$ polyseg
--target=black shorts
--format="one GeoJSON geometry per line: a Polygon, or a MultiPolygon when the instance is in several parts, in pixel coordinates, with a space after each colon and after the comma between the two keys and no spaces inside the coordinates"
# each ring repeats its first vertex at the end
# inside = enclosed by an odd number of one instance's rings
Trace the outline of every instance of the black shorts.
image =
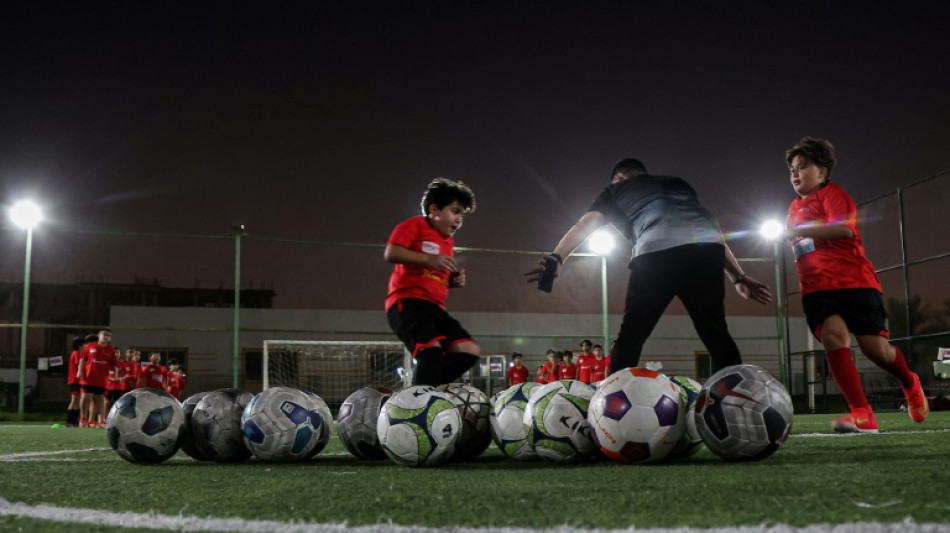
{"type": "Polygon", "coordinates": [[[851,333],[858,335],[876,335],[888,338],[889,334],[887,330],[886,313],[881,293],[873,289],[842,289],[815,292],[803,296],[802,301],[804,310],[809,328],[816,337],[820,339],[821,327],[825,320],[834,315],[840,315],[851,333]]]}
{"type": "Polygon", "coordinates": [[[412,353],[414,358],[419,351],[439,345],[444,350],[452,345],[467,341],[473,341],[471,335],[453,318],[443,309],[434,303],[418,299],[407,299],[399,301],[387,310],[387,320],[392,330],[412,353]]]}
{"type": "Polygon", "coordinates": [[[123,396],[126,391],[118,390],[107,390],[107,397],[109,401],[114,402],[123,396]]]}
{"type": "Polygon", "coordinates": [[[71,395],[76,395],[80,394],[80,386],[78,382],[68,383],[68,387],[71,395]]]}
{"type": "Polygon", "coordinates": [[[106,391],[105,387],[100,387],[89,385],[81,385],[81,390],[83,393],[97,395],[103,395],[106,391]]]}

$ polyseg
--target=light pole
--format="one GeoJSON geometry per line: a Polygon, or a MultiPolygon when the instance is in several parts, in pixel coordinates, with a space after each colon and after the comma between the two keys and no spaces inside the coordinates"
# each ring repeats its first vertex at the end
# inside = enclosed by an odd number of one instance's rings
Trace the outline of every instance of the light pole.
{"type": "Polygon", "coordinates": [[[25,381],[27,334],[29,307],[30,295],[29,297],[32,248],[32,230],[42,219],[42,212],[38,205],[31,201],[19,201],[9,211],[10,219],[17,225],[27,231],[25,259],[23,299],[23,306],[21,322],[20,347],[19,383],[18,398],[18,414],[22,416],[24,412],[25,392],[25,381]]]}
{"type": "Polygon", "coordinates": [[[785,331],[785,318],[786,314],[785,303],[785,294],[783,270],[784,266],[784,257],[781,246],[781,238],[784,234],[784,226],[776,220],[769,220],[762,224],[760,231],[762,236],[773,243],[773,248],[776,282],[777,330],[779,349],[779,358],[780,379],[786,388],[791,388],[788,364],[788,356],[786,352],[785,331]]]}
{"type": "Polygon", "coordinates": [[[593,232],[588,241],[591,251],[601,257],[601,276],[602,298],[603,336],[603,348],[605,352],[609,353],[609,324],[608,303],[607,280],[607,267],[606,258],[612,250],[615,244],[613,235],[607,230],[603,229],[593,232]]]}

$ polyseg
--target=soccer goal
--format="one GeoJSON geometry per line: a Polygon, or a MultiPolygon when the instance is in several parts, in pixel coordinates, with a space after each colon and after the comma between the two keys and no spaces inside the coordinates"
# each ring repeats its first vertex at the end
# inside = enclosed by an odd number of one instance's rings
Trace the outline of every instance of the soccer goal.
{"type": "Polygon", "coordinates": [[[274,340],[265,340],[263,344],[262,365],[264,390],[277,386],[286,386],[316,393],[333,408],[337,407],[355,390],[368,386],[381,386],[397,390],[411,385],[412,357],[401,342],[274,340]]]}

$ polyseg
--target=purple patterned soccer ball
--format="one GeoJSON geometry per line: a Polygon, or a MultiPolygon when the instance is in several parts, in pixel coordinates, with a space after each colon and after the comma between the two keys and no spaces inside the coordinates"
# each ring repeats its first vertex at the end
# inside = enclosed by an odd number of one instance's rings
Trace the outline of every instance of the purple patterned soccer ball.
{"type": "Polygon", "coordinates": [[[638,464],[656,462],[664,459],[673,449],[682,436],[686,428],[686,410],[679,387],[663,374],[644,368],[627,368],[610,375],[594,395],[591,401],[588,417],[592,435],[602,453],[615,461],[628,464],[638,464]]]}

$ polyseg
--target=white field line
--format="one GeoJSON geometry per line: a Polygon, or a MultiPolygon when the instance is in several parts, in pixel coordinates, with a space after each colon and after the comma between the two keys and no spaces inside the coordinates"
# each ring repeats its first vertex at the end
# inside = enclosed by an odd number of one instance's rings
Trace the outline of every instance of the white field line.
{"type": "Polygon", "coordinates": [[[92,524],[119,527],[148,529],[162,531],[201,531],[251,533],[435,533],[443,532],[464,533],[710,533],[950,533],[950,524],[918,524],[909,518],[897,523],[860,523],[833,525],[819,524],[799,528],[780,524],[776,525],[746,526],[704,529],[689,528],[659,529],[654,528],[644,529],[632,528],[619,530],[581,529],[565,525],[556,528],[536,529],[496,527],[480,528],[452,527],[448,528],[431,528],[412,526],[400,526],[389,523],[361,526],[352,526],[345,523],[327,524],[300,522],[284,522],[268,520],[248,520],[237,518],[208,518],[154,513],[110,512],[96,509],[70,508],[47,505],[30,505],[10,502],[0,497],[0,516],[9,516],[76,524],[92,524]]]}

